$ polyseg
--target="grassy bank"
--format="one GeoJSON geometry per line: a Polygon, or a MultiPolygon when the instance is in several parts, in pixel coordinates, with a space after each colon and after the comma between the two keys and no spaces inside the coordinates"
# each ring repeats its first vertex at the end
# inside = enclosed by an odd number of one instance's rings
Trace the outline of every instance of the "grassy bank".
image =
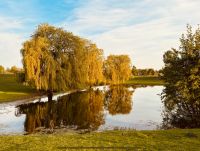
{"type": "MultiPolygon", "coordinates": [[[[13,100],[24,99],[32,97],[38,94],[35,89],[32,88],[28,86],[24,86],[22,83],[18,83],[15,75],[13,74],[0,74],[0,102],[13,101],[13,100]]],[[[147,76],[143,76],[139,77],[134,77],[132,78],[124,84],[134,84],[151,85],[163,85],[164,83],[159,77],[151,76],[145,77],[147,76]]]]}
{"type": "Polygon", "coordinates": [[[87,148],[84,150],[94,150],[100,147],[112,147],[114,149],[108,148],[104,150],[126,150],[120,147],[127,147],[127,150],[173,150],[173,151],[180,150],[198,150],[200,147],[200,129],[192,129],[190,130],[166,130],[160,131],[162,130],[156,131],[119,131],[95,132],[83,134],[71,133],[43,135],[38,135],[40,134],[35,135],[17,136],[0,136],[0,142],[1,146],[0,150],[60,150],[66,150],[71,147],[72,150],[79,150],[73,147],[97,147],[97,148],[87,148]]]}
{"type": "Polygon", "coordinates": [[[0,102],[13,101],[11,100],[23,99],[31,97],[35,95],[36,95],[36,91],[32,88],[28,86],[25,86],[21,83],[17,82],[17,77],[13,74],[0,74],[0,102]]]}
{"type": "Polygon", "coordinates": [[[125,83],[128,84],[134,84],[149,85],[164,85],[164,81],[159,78],[160,77],[154,76],[137,76],[133,77],[125,83]]]}

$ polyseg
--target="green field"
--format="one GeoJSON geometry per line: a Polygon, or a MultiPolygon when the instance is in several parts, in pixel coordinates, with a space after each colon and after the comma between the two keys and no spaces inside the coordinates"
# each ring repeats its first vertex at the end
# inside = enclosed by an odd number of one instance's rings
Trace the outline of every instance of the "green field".
{"type": "Polygon", "coordinates": [[[28,86],[23,85],[22,83],[17,82],[17,77],[13,74],[0,74],[0,102],[13,101],[13,100],[22,99],[28,98],[33,96],[36,95],[36,91],[32,88],[28,86]]]}
{"type": "MultiPolygon", "coordinates": [[[[186,129],[184,130],[169,130],[147,131],[136,131],[132,130],[128,131],[115,131],[97,132],[93,132],[84,134],[70,133],[54,134],[50,134],[38,135],[40,134],[21,136],[0,136],[0,142],[1,146],[0,150],[34,150],[32,151],[39,150],[68,150],[66,149],[72,150],[79,150],[75,147],[95,147],[97,148],[85,148],[85,150],[99,150],[98,147],[113,147],[113,149],[109,148],[103,150],[111,150],[115,151],[118,150],[122,151],[127,150],[120,147],[125,147],[130,150],[152,150],[157,151],[155,150],[178,151],[178,150],[185,151],[195,151],[199,150],[200,146],[200,129],[192,129],[190,130],[186,129]]],[[[84,149],[79,149],[80,150],[84,149]]]]}
{"type": "Polygon", "coordinates": [[[154,76],[137,76],[133,77],[125,83],[127,84],[131,84],[146,85],[164,85],[164,81],[159,78],[160,77],[154,76]]]}

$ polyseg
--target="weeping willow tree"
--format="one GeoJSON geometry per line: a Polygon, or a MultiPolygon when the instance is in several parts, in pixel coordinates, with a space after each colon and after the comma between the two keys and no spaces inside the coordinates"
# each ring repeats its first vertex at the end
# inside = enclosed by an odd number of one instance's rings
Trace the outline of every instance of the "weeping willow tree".
{"type": "Polygon", "coordinates": [[[102,49],[98,49],[96,45],[91,43],[91,42],[86,40],[85,42],[86,46],[86,58],[85,60],[87,65],[85,69],[87,78],[87,84],[91,86],[92,85],[97,85],[104,81],[103,70],[103,51],[102,49]]]}
{"type": "Polygon", "coordinates": [[[104,74],[107,83],[116,84],[122,83],[129,79],[131,75],[131,61],[128,55],[110,55],[104,62],[104,74]]]}
{"type": "Polygon", "coordinates": [[[31,39],[25,42],[21,51],[23,59],[23,63],[25,72],[25,77],[27,82],[38,90],[55,91],[66,90],[70,88],[79,88],[87,86],[88,84],[93,85],[91,84],[99,83],[102,79],[102,73],[103,51],[97,48],[95,44],[94,44],[89,41],[74,35],[71,33],[66,31],[61,28],[56,28],[47,24],[43,24],[38,26],[37,30],[35,32],[32,36],[31,39]]]}

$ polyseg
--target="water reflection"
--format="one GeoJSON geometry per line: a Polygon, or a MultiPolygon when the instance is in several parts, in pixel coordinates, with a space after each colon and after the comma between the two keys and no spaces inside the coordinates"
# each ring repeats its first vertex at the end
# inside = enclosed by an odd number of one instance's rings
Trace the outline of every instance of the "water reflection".
{"type": "Polygon", "coordinates": [[[132,108],[132,97],[133,91],[129,91],[129,89],[125,87],[119,86],[113,86],[106,92],[105,97],[105,108],[108,110],[111,115],[122,114],[126,114],[130,113],[130,112],[132,108]]]}
{"type": "Polygon", "coordinates": [[[163,114],[163,127],[164,129],[175,128],[199,128],[200,126],[200,104],[197,102],[191,102],[193,101],[188,102],[179,100],[178,102],[172,99],[169,101],[164,101],[164,104],[165,108],[163,114]]]}
{"type": "Polygon", "coordinates": [[[36,128],[41,127],[50,128],[52,129],[57,127],[68,126],[73,126],[77,128],[78,129],[88,129],[95,130],[102,124],[104,124],[103,103],[104,95],[101,91],[96,91],[90,90],[86,92],[71,93],[73,94],[66,95],[59,98],[58,101],[38,102],[37,103],[25,104],[18,106],[18,113],[16,114],[26,114],[25,125],[24,123],[25,131],[26,131],[30,133],[34,131],[36,128]]]}
{"type": "Polygon", "coordinates": [[[35,131],[40,127],[53,129],[66,127],[68,128],[97,130],[103,130],[119,128],[133,128],[139,130],[153,130],[161,127],[165,129],[172,128],[200,128],[200,105],[196,102],[189,102],[175,101],[172,99],[169,101],[161,101],[159,94],[162,92],[163,87],[158,86],[154,87],[141,87],[137,88],[133,87],[112,86],[112,87],[105,88],[86,91],[82,91],[58,97],[59,98],[53,97],[54,100],[46,102],[45,98],[35,101],[37,100],[31,101],[35,103],[24,104],[17,106],[17,112],[15,106],[17,105],[0,104],[0,134],[20,133],[24,133],[24,131],[31,133],[35,131]],[[163,116],[160,115],[163,111],[163,116]]]}
{"type": "Polygon", "coordinates": [[[163,88],[162,86],[148,87],[137,87],[137,88],[130,86],[125,87],[119,86],[113,86],[111,87],[103,86],[101,87],[96,87],[90,90],[73,93],[60,94],[53,97],[53,101],[48,101],[47,98],[42,98],[38,100],[32,100],[28,104],[16,105],[20,103],[12,104],[0,104],[0,134],[21,133],[27,132],[30,133],[41,130],[43,132],[47,132],[60,131],[62,127],[64,131],[70,129],[103,130],[111,130],[117,128],[130,128],[140,130],[149,130],[156,129],[162,122],[162,118],[161,114],[162,108],[162,103],[159,96],[156,94],[160,94],[163,88]]]}

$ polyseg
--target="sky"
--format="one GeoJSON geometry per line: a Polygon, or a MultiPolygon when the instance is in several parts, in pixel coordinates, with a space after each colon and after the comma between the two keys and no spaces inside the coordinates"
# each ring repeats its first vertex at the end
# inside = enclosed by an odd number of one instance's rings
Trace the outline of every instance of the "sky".
{"type": "Polygon", "coordinates": [[[40,23],[48,23],[54,26],[64,28],[64,29],[82,37],[88,39],[97,44],[98,47],[104,50],[105,57],[111,54],[125,54],[129,55],[132,61],[132,65],[134,65],[138,68],[152,68],[159,69],[163,67],[162,57],[165,51],[169,50],[172,48],[178,48],[179,44],[179,39],[186,30],[186,25],[191,24],[194,30],[200,22],[200,12],[199,8],[200,4],[200,0],[0,0],[0,65],[7,67],[15,66],[22,67],[20,50],[24,41],[28,40],[40,23]]]}

